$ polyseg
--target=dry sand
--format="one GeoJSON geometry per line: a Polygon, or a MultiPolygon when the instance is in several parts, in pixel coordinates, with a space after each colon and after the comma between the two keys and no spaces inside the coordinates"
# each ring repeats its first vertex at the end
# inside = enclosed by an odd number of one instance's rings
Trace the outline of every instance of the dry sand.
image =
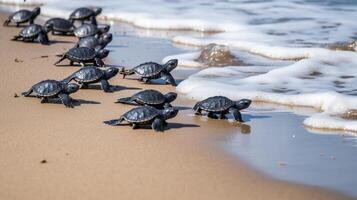
{"type": "MultiPolygon", "coordinates": [[[[132,130],[129,126],[117,127],[106,126],[102,121],[117,117],[132,107],[112,103],[118,98],[138,92],[132,88],[154,88],[165,92],[174,90],[172,86],[144,85],[132,80],[123,80],[119,76],[110,81],[112,84],[129,87],[118,92],[107,94],[99,90],[81,90],[71,97],[83,100],[81,105],[71,110],[57,104],[41,104],[37,98],[14,98],[14,93],[19,94],[38,81],[45,79],[62,79],[79,68],[73,67],[56,67],[52,64],[58,59],[55,55],[73,46],[71,37],[49,37],[57,42],[49,46],[37,44],[9,41],[12,36],[18,33],[20,29],[0,27],[1,61],[0,86],[1,90],[0,101],[1,108],[0,123],[0,199],[8,200],[17,199],[52,199],[68,200],[75,199],[181,199],[236,199],[349,199],[337,193],[318,188],[304,186],[273,180],[260,174],[226,154],[215,145],[215,141],[230,134],[237,134],[238,127],[225,121],[201,120],[191,115],[191,110],[182,110],[175,119],[169,120],[169,129],[160,135],[150,130],[132,130]]],[[[180,98],[173,104],[186,107],[194,103],[180,98]]],[[[0,21],[4,21],[4,14],[0,14],[0,21]]],[[[106,63],[114,64],[107,58],[106,63]]]]}

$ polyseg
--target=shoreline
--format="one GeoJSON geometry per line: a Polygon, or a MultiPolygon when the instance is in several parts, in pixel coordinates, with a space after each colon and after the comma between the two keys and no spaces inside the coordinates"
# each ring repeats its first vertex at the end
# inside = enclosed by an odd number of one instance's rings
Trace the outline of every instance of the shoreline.
{"type": "MultiPolygon", "coordinates": [[[[0,57],[3,62],[0,87],[3,94],[0,98],[2,105],[0,145],[0,197],[7,199],[22,199],[25,195],[30,199],[115,199],[119,198],[128,199],[254,199],[349,199],[349,197],[324,189],[279,181],[267,177],[228,155],[222,150],[216,148],[214,141],[236,133],[236,126],[227,126],[227,122],[210,120],[209,123],[191,117],[191,110],[181,110],[177,117],[169,121],[169,129],[162,134],[157,134],[145,129],[133,130],[128,126],[112,127],[104,125],[102,121],[117,117],[132,106],[113,104],[116,98],[126,96],[136,92],[135,88],[153,88],[163,92],[174,91],[174,87],[157,85],[144,85],[129,79],[122,80],[120,75],[109,81],[115,85],[125,86],[126,89],[110,94],[106,94],[99,90],[81,90],[71,96],[76,99],[82,99],[84,103],[74,109],[66,109],[62,105],[40,104],[38,99],[26,98],[13,98],[13,93],[19,93],[39,81],[48,78],[61,79],[79,68],[75,67],[56,67],[52,65],[58,57],[53,56],[73,46],[71,37],[49,37],[57,42],[49,46],[27,43],[8,41],[20,29],[0,27],[2,35],[0,41],[7,50],[1,52],[0,57]],[[47,163],[40,164],[45,159],[47,163]],[[21,62],[14,62],[15,58],[21,62]]],[[[193,106],[193,101],[179,97],[173,104],[185,108],[193,106]]],[[[114,59],[109,56],[105,62],[111,65],[114,59]]],[[[0,11],[0,21],[4,20],[4,13],[0,11]]]]}

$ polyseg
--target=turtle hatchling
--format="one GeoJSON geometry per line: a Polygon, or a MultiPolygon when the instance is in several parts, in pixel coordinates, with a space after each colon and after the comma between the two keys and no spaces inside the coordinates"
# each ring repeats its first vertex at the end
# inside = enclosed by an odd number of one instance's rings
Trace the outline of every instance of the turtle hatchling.
{"type": "Polygon", "coordinates": [[[44,80],[34,85],[27,91],[22,93],[22,95],[26,97],[30,96],[31,93],[36,93],[37,97],[42,98],[41,103],[46,103],[49,99],[56,98],[60,98],[63,104],[67,107],[73,107],[72,102],[73,101],[69,95],[70,94],[75,92],[78,91],[79,87],[77,84],[72,83],[68,84],[60,81],[52,80],[44,80]]]}
{"type": "Polygon", "coordinates": [[[218,119],[224,119],[226,114],[231,113],[236,121],[243,122],[240,110],[245,109],[249,107],[251,103],[251,100],[247,99],[242,99],[237,101],[233,101],[226,97],[220,96],[215,96],[206,99],[197,103],[196,104],[193,109],[194,110],[196,115],[201,115],[201,111],[205,111],[209,114],[206,115],[211,118],[218,119]]]}
{"type": "Polygon", "coordinates": [[[67,78],[63,80],[63,82],[68,83],[72,80],[74,80],[80,84],[82,84],[82,88],[88,88],[88,84],[98,83],[100,82],[102,90],[106,92],[113,92],[112,87],[109,83],[108,80],[113,77],[119,72],[118,68],[111,67],[104,70],[98,68],[94,66],[86,66],[73,73],[72,75],[67,78]]]}
{"type": "Polygon", "coordinates": [[[20,24],[30,22],[28,23],[33,24],[35,18],[39,15],[41,11],[40,7],[37,7],[32,10],[33,11],[27,10],[20,10],[10,15],[7,20],[6,19],[2,26],[7,26],[11,23],[15,23],[17,27],[20,25],[20,24]]]}
{"type": "Polygon", "coordinates": [[[130,97],[122,98],[118,99],[116,103],[130,104],[133,105],[142,105],[151,106],[160,109],[170,107],[172,107],[170,103],[174,101],[177,97],[177,94],[173,92],[170,92],[166,94],[165,95],[158,91],[154,90],[145,90],[139,92],[135,94],[130,97]]]}
{"type": "Polygon", "coordinates": [[[31,24],[21,30],[19,34],[12,39],[15,40],[20,40],[27,42],[33,42],[35,39],[42,44],[48,44],[49,42],[47,32],[41,25],[35,24],[31,24]]]}
{"type": "Polygon", "coordinates": [[[73,35],[74,28],[75,28],[71,22],[69,20],[61,18],[52,18],[46,21],[44,26],[46,31],[49,32],[51,31],[53,35],[73,35]]]}
{"type": "Polygon", "coordinates": [[[95,50],[87,47],[77,47],[71,49],[64,54],[61,59],[57,61],[54,65],[56,65],[66,59],[70,60],[70,66],[73,66],[74,62],[78,62],[81,66],[85,66],[86,63],[90,63],[96,65],[94,66],[103,67],[105,63],[101,60],[109,55],[109,50],[103,49],[96,52],[95,50]]]}
{"type": "Polygon", "coordinates": [[[98,8],[94,8],[82,7],[77,9],[70,14],[69,21],[70,19],[73,25],[74,21],[79,21],[83,23],[85,22],[83,21],[88,21],[89,19],[93,25],[97,25],[96,16],[100,14],[102,12],[102,8],[96,7],[98,8]]]}
{"type": "Polygon", "coordinates": [[[118,119],[117,119],[106,121],[103,123],[114,126],[121,124],[123,121],[127,121],[130,125],[131,124],[133,129],[137,129],[141,126],[150,125],[153,130],[158,132],[162,132],[167,125],[166,119],[174,118],[177,114],[178,110],[172,107],[166,108],[163,110],[159,110],[155,108],[148,106],[139,106],[141,107],[137,107],[130,110],[124,114],[118,119]]]}
{"type": "Polygon", "coordinates": [[[101,49],[104,49],[107,45],[108,44],[112,41],[112,37],[113,37],[111,33],[105,33],[98,38],[94,36],[92,36],[81,38],[79,40],[75,46],[76,47],[86,47],[94,49],[97,51],[101,49]]]}
{"type": "Polygon", "coordinates": [[[102,25],[99,27],[95,25],[91,24],[83,24],[74,30],[74,35],[79,38],[83,38],[85,37],[92,36],[99,37],[101,34],[106,33],[109,31],[110,27],[109,25],[102,25]]]}
{"type": "Polygon", "coordinates": [[[160,64],[153,62],[149,62],[141,64],[131,69],[127,70],[126,71],[123,67],[120,73],[123,74],[124,79],[126,75],[130,75],[135,74],[140,77],[140,81],[144,82],[145,83],[149,82],[152,79],[157,79],[162,78],[166,81],[165,82],[170,84],[174,86],[176,86],[176,84],[175,80],[170,73],[171,71],[177,67],[178,61],[177,59],[173,59],[168,61],[168,62],[164,64],[160,64]]]}

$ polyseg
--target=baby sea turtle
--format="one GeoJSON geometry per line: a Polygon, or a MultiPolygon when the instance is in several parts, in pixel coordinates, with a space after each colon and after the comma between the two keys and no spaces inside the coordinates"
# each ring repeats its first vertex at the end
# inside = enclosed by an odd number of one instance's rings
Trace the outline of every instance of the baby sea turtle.
{"type": "Polygon", "coordinates": [[[83,23],[88,20],[94,25],[97,25],[96,16],[100,14],[102,12],[102,8],[94,8],[82,7],[77,9],[71,13],[69,18],[71,21],[73,25],[74,21],[80,21],[83,23]]]}
{"type": "Polygon", "coordinates": [[[120,73],[123,74],[124,79],[126,75],[130,75],[135,74],[140,77],[140,80],[146,83],[152,79],[157,79],[161,78],[165,79],[166,83],[170,83],[171,85],[176,86],[176,83],[174,79],[170,73],[173,69],[175,69],[178,63],[178,59],[174,59],[170,60],[166,63],[162,65],[154,62],[149,62],[141,64],[140,65],[126,71],[123,67],[120,73]]]}
{"type": "Polygon", "coordinates": [[[98,26],[91,24],[83,24],[74,30],[74,35],[79,38],[82,38],[90,36],[94,36],[99,37],[101,34],[106,33],[109,31],[110,27],[110,25],[102,25],[98,27],[98,26]]]}
{"type": "Polygon", "coordinates": [[[75,27],[73,25],[69,20],[61,18],[52,18],[46,21],[44,26],[46,31],[48,32],[51,31],[53,35],[72,35],[75,27]]]}
{"type": "Polygon", "coordinates": [[[196,115],[201,115],[201,110],[208,112],[208,117],[216,119],[223,119],[228,112],[232,114],[235,120],[240,121],[238,122],[243,122],[241,115],[240,110],[245,109],[249,107],[251,103],[251,100],[247,99],[242,99],[237,101],[233,101],[226,97],[220,96],[215,96],[206,99],[197,103],[196,104],[193,109],[194,110],[196,115]]]}
{"type": "Polygon", "coordinates": [[[68,59],[70,60],[70,66],[73,66],[74,62],[78,62],[81,66],[85,66],[85,63],[92,63],[96,66],[103,67],[104,65],[104,61],[103,63],[102,59],[109,55],[109,51],[105,49],[100,50],[97,52],[93,49],[86,47],[76,47],[78,48],[73,48],[68,51],[63,55],[61,59],[57,61],[57,62],[53,64],[56,65],[63,61],[63,60],[68,59]]]}
{"type": "Polygon", "coordinates": [[[151,126],[153,130],[158,132],[162,132],[167,125],[167,124],[166,120],[172,118],[176,116],[178,112],[178,110],[172,107],[166,108],[163,110],[159,110],[155,108],[148,106],[139,106],[141,107],[137,107],[130,110],[124,114],[118,119],[117,119],[106,121],[103,123],[114,126],[121,124],[123,121],[127,121],[130,125],[131,124],[133,129],[139,128],[140,126],[147,125],[151,125],[151,126]]]}
{"type": "Polygon", "coordinates": [[[106,47],[106,45],[110,43],[112,41],[112,37],[113,37],[111,33],[105,33],[98,38],[94,36],[91,36],[78,39],[80,40],[76,43],[75,47],[86,47],[94,49],[97,51],[106,47]]]}
{"type": "Polygon", "coordinates": [[[108,80],[113,77],[119,72],[118,68],[111,67],[107,69],[103,70],[98,68],[94,66],[86,66],[75,72],[70,76],[67,78],[63,80],[63,82],[68,83],[72,80],[74,80],[80,84],[82,84],[82,88],[88,88],[88,85],[94,83],[101,83],[101,87],[103,91],[108,92],[113,92],[112,87],[109,83],[108,80]]]}
{"type": "Polygon", "coordinates": [[[172,106],[169,104],[177,98],[177,94],[173,92],[170,92],[165,95],[164,96],[161,92],[154,90],[145,90],[139,92],[135,94],[130,97],[122,98],[118,99],[116,103],[130,104],[135,105],[145,105],[154,107],[160,109],[170,107],[172,106]]]}
{"type": "Polygon", "coordinates": [[[7,20],[5,20],[4,24],[3,22],[3,26],[8,26],[11,22],[16,24],[17,28],[20,24],[30,22],[28,23],[33,24],[34,19],[40,14],[41,10],[38,6],[31,11],[29,10],[20,10],[16,12],[9,16],[7,20]]]}
{"type": "Polygon", "coordinates": [[[19,34],[13,38],[13,40],[17,40],[22,39],[23,41],[30,42],[34,41],[36,39],[42,44],[48,44],[49,42],[48,35],[47,37],[47,32],[43,29],[41,25],[35,24],[31,24],[21,30],[19,34]]]}
{"type": "Polygon", "coordinates": [[[44,103],[48,101],[48,99],[53,98],[60,98],[63,104],[67,107],[73,107],[72,102],[73,100],[70,98],[69,94],[76,92],[79,88],[80,87],[76,84],[71,83],[69,84],[60,81],[52,80],[44,80],[34,85],[27,91],[22,93],[23,96],[28,97],[32,92],[36,93],[37,97],[42,98],[41,103],[44,103]]]}

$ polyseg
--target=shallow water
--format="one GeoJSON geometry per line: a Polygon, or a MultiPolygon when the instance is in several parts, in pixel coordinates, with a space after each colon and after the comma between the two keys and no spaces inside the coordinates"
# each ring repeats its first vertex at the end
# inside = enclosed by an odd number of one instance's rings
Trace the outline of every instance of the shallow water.
{"type": "MultiPolygon", "coordinates": [[[[177,90],[197,99],[219,94],[237,98],[249,97],[253,99],[266,100],[277,103],[316,107],[324,113],[306,112],[295,114],[268,109],[249,110],[244,116],[251,126],[251,135],[238,134],[218,143],[229,152],[242,158],[256,168],[276,178],[307,184],[323,186],[357,196],[354,189],[357,184],[354,171],[357,167],[355,138],[352,133],[343,137],[341,132],[330,132],[326,135],[313,134],[302,127],[303,122],[311,126],[357,130],[357,122],[344,120],[335,115],[357,108],[355,87],[357,80],[353,75],[357,73],[357,57],[355,52],[340,52],[330,51],[323,47],[328,43],[348,41],[356,36],[357,28],[354,24],[356,5],[353,1],[303,1],[268,1],[220,1],[209,3],[194,0],[188,7],[183,1],[145,1],[139,8],[136,1],[120,1],[110,5],[108,0],[99,2],[105,9],[103,15],[110,19],[123,20],[145,28],[178,29],[193,29],[198,31],[151,30],[133,27],[127,24],[116,25],[111,31],[116,34],[114,39],[108,48],[112,51],[107,61],[116,65],[133,66],[150,60],[158,62],[174,57],[180,58],[180,64],[190,68],[179,68],[174,75],[182,82],[177,90]],[[190,45],[202,46],[213,42],[228,46],[235,56],[244,62],[248,66],[209,68],[198,72],[203,65],[195,60],[200,53],[198,48],[190,45]],[[291,12],[304,13],[303,18],[289,18],[291,12]],[[216,11],[214,16],[201,14],[205,12],[211,14],[212,9],[216,11]],[[306,59],[296,62],[290,59],[306,57],[306,59]],[[178,11],[193,7],[191,11],[182,13],[178,11]],[[199,31],[225,31],[214,34],[199,31]],[[222,18],[223,13],[233,19],[222,18]],[[153,8],[152,2],[161,5],[153,8]],[[193,16],[197,10],[201,12],[193,16]]],[[[75,7],[85,1],[77,1],[73,4],[60,4],[54,0],[43,7],[44,14],[55,16],[64,16],[75,7]]],[[[86,1],[88,6],[92,1],[86,1]]]]}

